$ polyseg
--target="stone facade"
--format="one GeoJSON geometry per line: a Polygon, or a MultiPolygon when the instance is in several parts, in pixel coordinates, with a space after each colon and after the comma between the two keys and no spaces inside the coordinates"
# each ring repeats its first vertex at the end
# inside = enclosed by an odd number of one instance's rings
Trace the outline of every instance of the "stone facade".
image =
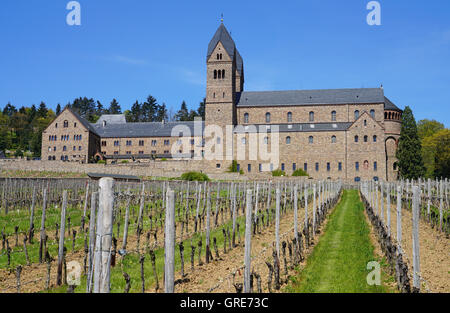
{"type": "MultiPolygon", "coordinates": [[[[247,95],[244,89],[244,71],[243,60],[226,28],[221,24],[209,45],[206,63],[206,113],[203,132],[184,137],[175,137],[169,132],[161,132],[163,125],[148,124],[135,126],[122,122],[121,132],[115,132],[112,136],[91,124],[66,108],[43,133],[42,148],[42,159],[87,162],[100,158],[147,159],[148,167],[155,166],[149,155],[173,155],[179,153],[196,159],[194,163],[186,163],[186,171],[195,169],[217,174],[224,173],[235,159],[246,176],[267,177],[273,169],[283,169],[289,176],[297,169],[303,169],[314,179],[344,179],[350,181],[369,179],[393,180],[397,178],[396,153],[400,131],[402,111],[385,97],[383,88],[356,89],[291,92],[278,92],[274,99],[274,92],[256,92],[260,102],[246,105],[247,95]],[[260,130],[252,132],[253,127],[266,127],[270,132],[260,130]],[[274,132],[276,127],[284,129],[278,133],[274,132]]],[[[104,121],[120,120],[109,116],[104,121]]]]}

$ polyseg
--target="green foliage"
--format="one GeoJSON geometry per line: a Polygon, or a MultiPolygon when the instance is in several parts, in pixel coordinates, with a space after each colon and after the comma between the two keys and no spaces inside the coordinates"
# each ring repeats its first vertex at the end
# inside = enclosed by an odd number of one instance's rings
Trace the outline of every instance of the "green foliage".
{"type": "Polygon", "coordinates": [[[417,179],[424,176],[425,172],[425,168],[422,156],[422,149],[421,142],[418,136],[417,127],[411,108],[407,106],[404,111],[402,117],[401,134],[399,140],[399,145],[396,154],[398,160],[399,172],[401,178],[408,179],[417,179]]]}
{"type": "Polygon", "coordinates": [[[237,165],[237,161],[235,160],[233,160],[232,163],[228,169],[228,172],[234,173],[238,172],[237,165]]]}
{"type": "Polygon", "coordinates": [[[435,120],[432,120],[424,119],[422,120],[421,120],[417,123],[418,135],[421,140],[425,138],[433,135],[439,131],[444,129],[445,128],[443,124],[435,120]]]}
{"type": "Polygon", "coordinates": [[[286,176],[286,173],[280,169],[278,169],[273,171],[272,172],[272,176],[275,177],[286,176]]]}
{"type": "Polygon", "coordinates": [[[122,164],[126,164],[130,162],[127,160],[122,160],[121,162],[122,164]]]}
{"type": "Polygon", "coordinates": [[[206,174],[198,172],[193,171],[191,172],[183,173],[181,176],[182,181],[183,180],[192,181],[210,181],[209,177],[206,174]]]}
{"type": "Polygon", "coordinates": [[[161,161],[167,161],[167,158],[161,158],[161,161]]]}
{"type": "Polygon", "coordinates": [[[293,176],[309,176],[305,171],[301,169],[298,169],[294,171],[292,175],[293,176]]]}
{"type": "Polygon", "coordinates": [[[240,175],[244,175],[244,171],[241,169],[240,168],[239,173],[240,175]]]}
{"type": "Polygon", "coordinates": [[[106,161],[104,160],[99,160],[98,159],[97,164],[106,164],[106,161]]]}
{"type": "Polygon", "coordinates": [[[434,172],[434,176],[437,177],[450,178],[450,129],[444,129],[435,134],[436,151],[435,156],[434,172]]]}

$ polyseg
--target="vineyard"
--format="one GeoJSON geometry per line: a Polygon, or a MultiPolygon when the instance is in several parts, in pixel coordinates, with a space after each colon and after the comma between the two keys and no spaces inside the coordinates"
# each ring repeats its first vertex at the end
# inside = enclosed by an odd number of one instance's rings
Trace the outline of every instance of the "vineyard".
{"type": "Polygon", "coordinates": [[[449,253],[450,216],[447,196],[449,187],[447,181],[428,181],[388,183],[362,182],[354,187],[337,181],[290,180],[231,182],[152,181],[130,182],[103,178],[99,181],[83,179],[6,179],[0,180],[0,226],[2,243],[0,257],[0,293],[35,292],[89,292],[135,293],[150,292],[198,292],[202,293],[217,292],[235,293],[248,292],[289,292],[292,281],[308,264],[308,260],[327,229],[326,225],[334,210],[342,210],[339,204],[348,189],[358,189],[361,201],[376,238],[398,290],[402,292],[450,292],[449,253]]]}

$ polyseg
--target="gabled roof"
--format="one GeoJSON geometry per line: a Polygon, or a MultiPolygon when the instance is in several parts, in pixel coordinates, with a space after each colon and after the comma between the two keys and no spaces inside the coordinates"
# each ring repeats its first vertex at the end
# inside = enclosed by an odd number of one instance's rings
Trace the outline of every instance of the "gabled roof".
{"type": "Polygon", "coordinates": [[[103,138],[126,138],[149,137],[172,137],[172,129],[177,126],[186,126],[190,129],[191,136],[202,136],[204,126],[204,122],[198,122],[199,126],[195,127],[195,121],[188,121],[186,122],[168,122],[164,123],[160,122],[142,122],[134,123],[112,124],[108,124],[104,126],[100,124],[92,124],[99,136],[103,138]]]}
{"type": "Polygon", "coordinates": [[[126,119],[125,114],[103,114],[98,120],[96,123],[97,124],[103,124],[104,120],[107,124],[119,124],[126,123],[126,119]]]}
{"type": "Polygon", "coordinates": [[[233,39],[222,22],[211,40],[208,46],[207,56],[207,60],[209,59],[213,52],[219,42],[221,42],[227,52],[233,61],[234,57],[234,53],[236,48],[233,39]]]}
{"type": "Polygon", "coordinates": [[[331,104],[352,104],[375,103],[384,103],[385,99],[383,89],[379,88],[360,88],[356,89],[335,89],[313,90],[299,90],[275,91],[243,92],[237,95],[237,107],[270,106],[287,106],[331,104]]]}

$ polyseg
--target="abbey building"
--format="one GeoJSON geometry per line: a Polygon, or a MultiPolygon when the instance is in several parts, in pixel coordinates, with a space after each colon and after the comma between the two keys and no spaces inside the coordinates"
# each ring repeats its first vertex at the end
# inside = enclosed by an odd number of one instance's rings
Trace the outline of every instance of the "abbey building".
{"type": "Polygon", "coordinates": [[[385,96],[383,88],[373,88],[267,91],[258,92],[246,91],[244,87],[244,61],[226,27],[221,23],[209,44],[206,58],[207,80],[205,122],[193,122],[126,123],[124,115],[103,115],[97,123],[91,124],[67,107],[43,133],[42,144],[42,160],[94,162],[100,159],[115,162],[122,160],[152,162],[162,158],[167,159],[189,158],[204,163],[205,171],[227,171],[233,160],[237,162],[239,169],[250,175],[281,169],[289,176],[297,169],[304,169],[312,178],[356,180],[365,179],[396,180],[397,170],[395,154],[400,134],[402,111],[385,96]],[[222,157],[208,158],[209,151],[208,144],[213,139],[215,145],[222,145],[222,149],[213,148],[216,156],[218,150],[222,157]],[[266,159],[260,151],[265,144],[270,155],[276,147],[276,161],[266,159]],[[174,129],[187,129],[189,136],[181,135],[174,129]],[[212,129],[222,129],[220,137],[212,129]]]}

